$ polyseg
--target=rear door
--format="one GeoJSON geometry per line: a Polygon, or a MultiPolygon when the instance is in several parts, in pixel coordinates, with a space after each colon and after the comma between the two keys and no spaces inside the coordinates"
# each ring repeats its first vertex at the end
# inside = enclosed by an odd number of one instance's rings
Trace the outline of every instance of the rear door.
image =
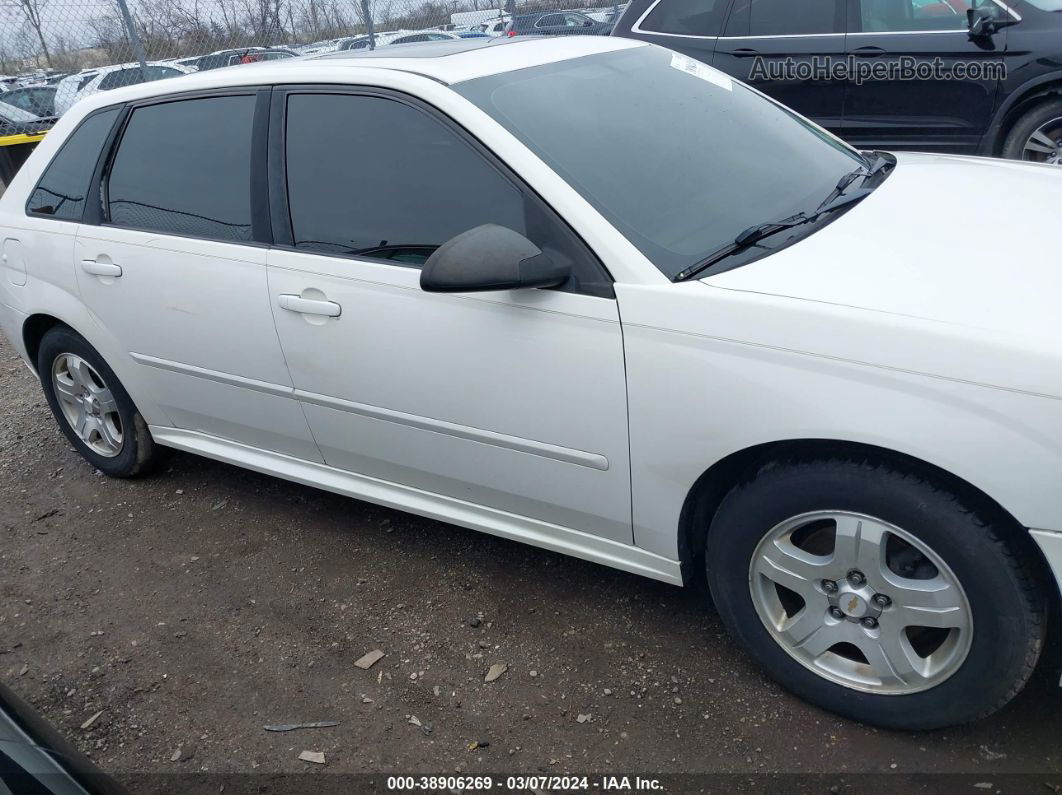
{"type": "Polygon", "coordinates": [[[275,247],[269,253],[269,298],[297,394],[327,463],[363,476],[502,512],[511,522],[520,517],[628,543],[632,540],[623,339],[610,279],[585,245],[540,201],[449,120],[410,100],[386,93],[294,88],[276,93],[271,143],[275,147],[272,173],[275,247]],[[562,289],[449,294],[426,293],[419,288],[420,266],[435,248],[461,232],[492,222],[523,233],[551,256],[570,263],[576,276],[562,289]]]}
{"type": "Polygon", "coordinates": [[[841,132],[845,97],[845,81],[835,79],[820,70],[844,55],[847,0],[735,0],[723,34],[716,48],[713,65],[758,89],[835,133],[841,132]]]}
{"type": "Polygon", "coordinates": [[[141,371],[155,399],[176,427],[316,461],[321,460],[292,389],[268,303],[266,268],[268,221],[256,208],[254,182],[264,173],[265,113],[270,92],[251,88],[185,98],[171,96],[135,105],[129,113],[102,181],[102,208],[97,203],[79,228],[74,248],[74,269],[83,302],[141,371]],[[254,136],[256,112],[262,120],[261,135],[254,136]]]}
{"type": "Polygon", "coordinates": [[[973,154],[990,123],[1002,75],[1007,28],[990,37],[971,38],[968,32],[966,10],[971,6],[970,0],[853,0],[848,25],[847,52],[856,62],[856,68],[869,69],[857,62],[881,64],[882,76],[849,81],[845,108],[844,133],[849,142],[865,148],[931,149],[973,154]],[[883,71],[888,67],[898,70],[890,73],[883,71]]]}

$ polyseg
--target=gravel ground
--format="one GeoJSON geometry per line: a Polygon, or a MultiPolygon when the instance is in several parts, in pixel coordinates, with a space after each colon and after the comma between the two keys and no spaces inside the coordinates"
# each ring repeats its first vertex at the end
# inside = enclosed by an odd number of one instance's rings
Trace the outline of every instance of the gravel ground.
{"type": "Polygon", "coordinates": [[[1062,791],[1062,698],[1046,665],[1013,704],[988,720],[961,729],[919,734],[892,733],[850,723],[806,705],[766,679],[726,636],[702,586],[680,589],[569,558],[176,452],[154,477],[124,482],[102,478],[77,456],[59,433],[36,382],[5,341],[0,341],[0,590],[0,676],[106,770],[126,780],[147,774],[190,773],[273,775],[303,773],[731,773],[743,781],[764,781],[763,773],[822,773],[815,786],[867,791],[861,781],[894,782],[905,773],[966,773],[963,791],[1062,791]],[[340,726],[271,734],[264,724],[337,720],[340,726]],[[363,671],[353,661],[376,648],[386,656],[363,671]],[[298,759],[304,749],[325,753],[324,767],[298,759]],[[508,666],[496,682],[483,679],[496,662],[508,666]],[[1002,787],[1008,773],[1027,774],[1002,787]]]}

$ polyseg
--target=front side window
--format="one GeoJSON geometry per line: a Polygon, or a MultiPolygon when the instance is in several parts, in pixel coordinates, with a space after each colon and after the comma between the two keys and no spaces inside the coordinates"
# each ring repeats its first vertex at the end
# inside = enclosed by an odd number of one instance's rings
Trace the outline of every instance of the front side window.
{"type": "Polygon", "coordinates": [[[424,112],[394,100],[368,96],[325,94],[295,94],[288,98],[286,143],[288,195],[295,248],[331,254],[374,258],[419,267],[438,246],[462,232],[490,222],[527,234],[522,192],[449,128],[424,112]]]}
{"type": "Polygon", "coordinates": [[[256,99],[252,94],[183,100],[135,108],[123,134],[108,178],[107,203],[109,223],[120,226],[226,241],[246,241],[251,239],[251,203],[250,198],[252,125],[256,99]]]}
{"type": "Polygon", "coordinates": [[[117,108],[97,113],[86,119],[69,137],[46,169],[27,203],[27,210],[34,214],[70,221],[80,221],[94,170],[108,135],[119,113],[117,108]]]}
{"type": "Polygon", "coordinates": [[[726,0],[660,0],[647,16],[640,27],[643,31],[710,37],[719,35],[727,4],[726,0]]]}
{"type": "Polygon", "coordinates": [[[791,0],[736,0],[727,25],[726,36],[818,35],[844,32],[843,20],[844,0],[802,0],[798,3],[791,0]]]}
{"type": "Polygon", "coordinates": [[[860,0],[860,22],[862,32],[910,32],[915,31],[966,30],[968,25],[966,12],[971,6],[970,0],[860,0]]]}
{"type": "Polygon", "coordinates": [[[740,233],[756,225],[815,210],[844,175],[867,163],[861,155],[818,127],[712,68],[662,48],[642,47],[573,59],[456,83],[454,89],[489,114],[562,177],[669,277],[674,277],[732,243],[740,233]]]}
{"type": "Polygon", "coordinates": [[[541,17],[537,22],[535,26],[538,27],[549,27],[562,25],[563,20],[560,14],[552,14],[541,17]]]}

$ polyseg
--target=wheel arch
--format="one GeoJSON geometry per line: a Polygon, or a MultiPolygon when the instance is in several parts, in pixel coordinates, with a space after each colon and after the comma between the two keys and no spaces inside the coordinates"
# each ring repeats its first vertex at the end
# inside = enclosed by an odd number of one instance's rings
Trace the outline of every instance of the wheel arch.
{"type": "Polygon", "coordinates": [[[27,317],[22,326],[22,334],[23,342],[29,361],[30,366],[36,373],[37,369],[37,360],[41,341],[46,333],[52,329],[60,326],[68,328],[78,333],[71,324],[53,315],[45,313],[37,313],[27,317]]]}
{"type": "Polygon", "coordinates": [[[959,494],[969,507],[998,524],[1010,538],[1026,547],[1036,561],[1042,582],[1055,583],[1042,551],[1016,517],[989,494],[971,482],[939,466],[909,454],[865,443],[810,438],[785,440],[763,443],[734,452],[714,463],[698,477],[687,494],[680,515],[678,548],[684,583],[704,577],[703,556],[712,521],[727,494],[735,487],[753,478],[760,469],[772,462],[844,457],[886,463],[927,478],[959,494]]]}
{"type": "Polygon", "coordinates": [[[1000,156],[1006,138],[1010,130],[1020,117],[1045,99],[1055,97],[1062,97],[1062,71],[1041,76],[1024,84],[1011,94],[1007,101],[997,112],[991,128],[989,139],[990,143],[985,153],[994,156],[1000,156]]]}

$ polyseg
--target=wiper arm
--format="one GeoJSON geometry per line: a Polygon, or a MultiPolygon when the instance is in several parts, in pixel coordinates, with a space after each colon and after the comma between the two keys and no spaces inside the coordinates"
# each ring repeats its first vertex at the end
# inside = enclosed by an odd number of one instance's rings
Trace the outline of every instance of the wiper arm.
{"type": "Polygon", "coordinates": [[[811,214],[801,213],[776,222],[771,222],[750,227],[738,235],[733,242],[701,261],[677,274],[672,281],[677,283],[691,279],[717,263],[754,245],[761,240],[784,230],[815,221],[823,215],[859,201],[866,197],[873,189],[867,188],[855,193],[843,193],[829,197],[811,214]]]}
{"type": "Polygon", "coordinates": [[[842,176],[833,190],[820,204],[815,212],[819,212],[825,207],[844,195],[848,189],[856,180],[861,178],[865,181],[881,172],[885,168],[891,165],[890,160],[878,154],[870,167],[862,166],[842,176]]]}

